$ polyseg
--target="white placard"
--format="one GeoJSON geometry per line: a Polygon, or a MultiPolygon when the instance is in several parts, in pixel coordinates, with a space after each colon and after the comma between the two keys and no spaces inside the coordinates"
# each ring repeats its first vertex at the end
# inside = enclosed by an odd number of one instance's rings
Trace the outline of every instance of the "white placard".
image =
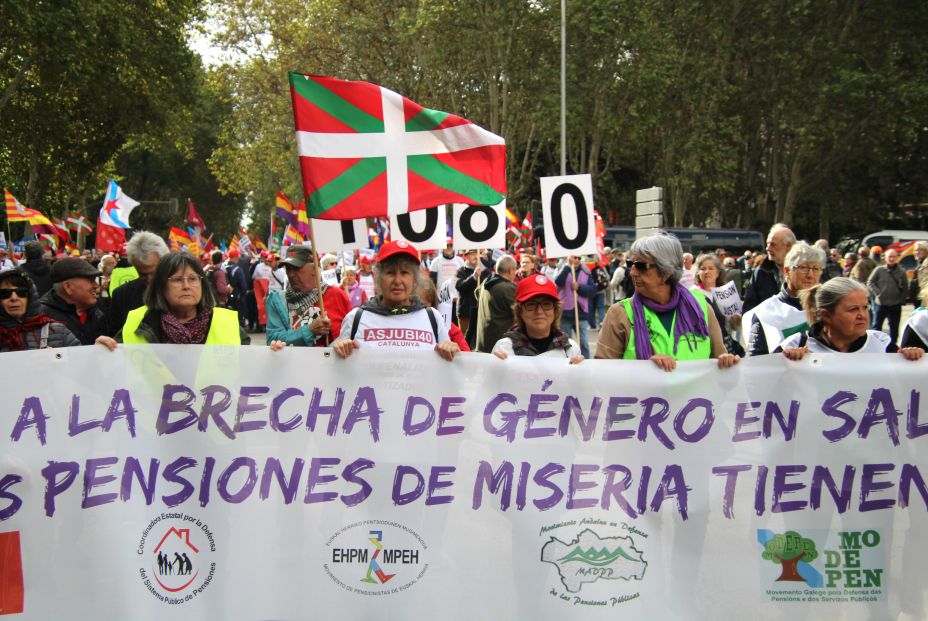
{"type": "Polygon", "coordinates": [[[593,209],[593,196],[591,176],[587,174],[540,178],[546,250],[547,258],[558,258],[572,256],[593,255],[596,251],[596,240],[593,209]]]}
{"type": "Polygon", "coordinates": [[[505,210],[506,204],[505,200],[496,206],[476,206],[454,203],[453,208],[453,217],[454,247],[455,251],[462,251],[487,248],[504,248],[506,244],[506,225],[505,210]]]}
{"type": "Polygon", "coordinates": [[[401,214],[390,215],[390,227],[392,240],[405,240],[419,250],[438,250],[446,247],[447,237],[447,218],[445,205],[401,214]]]}
{"type": "Polygon", "coordinates": [[[725,317],[728,318],[742,314],[742,301],[734,281],[730,281],[724,285],[713,289],[714,300],[725,317]]]}
{"type": "Polygon", "coordinates": [[[311,219],[313,230],[318,252],[322,254],[327,253],[337,253],[343,250],[368,247],[367,224],[365,219],[346,221],[311,219]]]}
{"type": "Polygon", "coordinates": [[[322,280],[326,285],[331,286],[338,286],[339,282],[336,269],[331,269],[329,270],[322,270],[321,272],[322,280]]]}

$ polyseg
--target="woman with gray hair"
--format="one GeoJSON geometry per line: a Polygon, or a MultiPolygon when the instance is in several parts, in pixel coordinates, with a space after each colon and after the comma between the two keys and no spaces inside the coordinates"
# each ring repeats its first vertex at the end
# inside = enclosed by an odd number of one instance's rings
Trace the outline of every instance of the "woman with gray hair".
{"type": "Polygon", "coordinates": [[[782,351],[786,357],[792,360],[801,360],[806,353],[890,353],[898,351],[908,360],[919,360],[925,352],[921,347],[908,347],[898,348],[888,335],[881,331],[869,330],[868,301],[868,290],[863,284],[846,277],[837,277],[802,291],[800,296],[810,327],[808,331],[794,334],[783,341],[776,351],[782,351]]]}
{"type": "Polygon", "coordinates": [[[449,339],[449,329],[441,315],[434,309],[425,305],[417,294],[420,289],[420,279],[425,278],[420,268],[418,251],[405,241],[397,240],[384,244],[379,251],[374,269],[374,279],[380,294],[348,313],[342,322],[339,337],[331,346],[340,358],[347,358],[358,348],[395,349],[399,348],[434,349],[443,359],[452,360],[460,350],[459,346],[449,339]]]}
{"type": "Polygon", "coordinates": [[[678,360],[696,360],[717,358],[719,368],[731,367],[739,362],[740,357],[726,352],[718,322],[703,296],[696,297],[680,283],[683,272],[683,252],[679,241],[673,236],[661,234],[637,239],[628,252],[628,266],[636,290],[632,297],[612,306],[606,315],[598,341],[596,358],[615,358],[651,360],[661,369],[672,372],[678,360]]]}
{"type": "Polygon", "coordinates": [[[747,347],[748,356],[763,355],[771,353],[785,338],[810,328],[799,297],[800,290],[811,288],[819,282],[825,263],[825,253],[820,249],[799,241],[794,244],[784,259],[785,281],[779,294],[764,301],[744,314],[743,324],[748,332],[747,347]]]}
{"type": "MultiPolygon", "coordinates": [[[[237,312],[216,306],[216,296],[205,281],[206,275],[197,258],[187,253],[172,252],[165,255],[159,260],[145,293],[143,306],[129,312],[125,324],[116,339],[128,344],[183,344],[236,345],[249,344],[250,338],[240,329],[237,312]]],[[[112,349],[116,344],[103,343],[112,349]]]]}

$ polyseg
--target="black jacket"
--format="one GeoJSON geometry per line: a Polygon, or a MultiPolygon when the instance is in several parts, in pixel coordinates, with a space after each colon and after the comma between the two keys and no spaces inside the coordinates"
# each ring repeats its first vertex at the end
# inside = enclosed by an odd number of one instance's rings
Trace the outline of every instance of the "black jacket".
{"type": "Polygon", "coordinates": [[[51,289],[50,268],[48,262],[43,259],[36,259],[27,261],[21,264],[20,268],[29,275],[35,285],[40,297],[51,289]]]}
{"type": "Polygon", "coordinates": [[[50,317],[66,325],[82,345],[92,345],[98,336],[107,335],[107,327],[106,318],[96,305],[87,311],[87,320],[81,325],[75,306],[64,301],[51,290],[39,299],[41,311],[50,317]]]}
{"type": "Polygon", "coordinates": [[[107,320],[109,336],[114,336],[121,331],[129,312],[144,305],[143,299],[146,285],[138,279],[134,279],[121,285],[114,290],[111,298],[107,320]]]}
{"type": "Polygon", "coordinates": [[[781,276],[782,270],[776,263],[768,258],[764,260],[760,266],[754,270],[746,291],[742,311],[745,312],[755,307],[765,300],[779,294],[783,281],[781,276]]]}

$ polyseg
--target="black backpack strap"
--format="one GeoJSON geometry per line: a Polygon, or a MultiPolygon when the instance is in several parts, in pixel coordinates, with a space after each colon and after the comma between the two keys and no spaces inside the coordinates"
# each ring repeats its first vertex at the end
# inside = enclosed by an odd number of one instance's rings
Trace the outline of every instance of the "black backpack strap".
{"type": "Polygon", "coordinates": [[[435,340],[436,346],[439,341],[438,327],[437,320],[434,313],[434,309],[430,307],[426,307],[427,313],[429,317],[433,332],[435,340]]]}
{"type": "Polygon", "coordinates": [[[354,341],[356,334],[359,327],[361,316],[363,309],[359,307],[353,319],[350,335],[350,339],[354,341]]]}
{"type": "Polygon", "coordinates": [[[801,335],[798,347],[804,347],[808,341],[808,331],[803,331],[801,335]]]}

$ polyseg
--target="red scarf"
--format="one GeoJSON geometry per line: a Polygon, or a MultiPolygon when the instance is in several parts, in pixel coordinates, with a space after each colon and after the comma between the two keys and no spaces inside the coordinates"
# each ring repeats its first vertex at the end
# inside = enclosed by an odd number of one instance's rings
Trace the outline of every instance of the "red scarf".
{"type": "Polygon", "coordinates": [[[22,351],[26,349],[26,344],[23,338],[23,333],[32,331],[41,328],[44,324],[57,323],[54,319],[44,314],[39,313],[11,327],[0,327],[0,345],[12,351],[22,351]]]}

